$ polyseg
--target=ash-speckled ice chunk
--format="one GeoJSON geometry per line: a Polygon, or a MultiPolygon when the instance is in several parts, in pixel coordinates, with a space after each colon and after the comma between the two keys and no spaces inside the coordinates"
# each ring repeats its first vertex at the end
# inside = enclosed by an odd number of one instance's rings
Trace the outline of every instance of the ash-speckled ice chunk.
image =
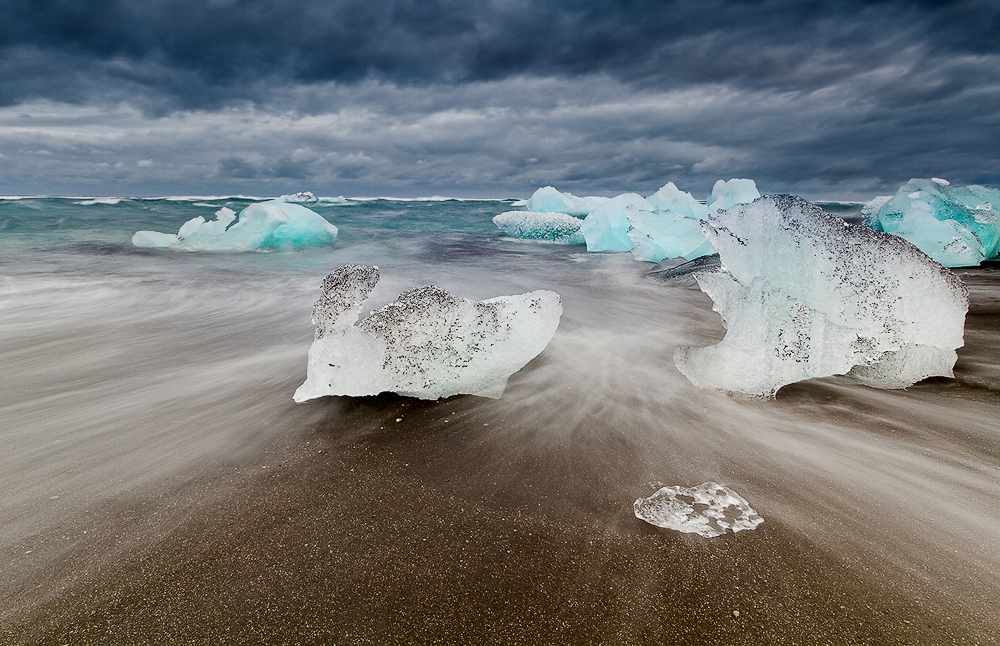
{"type": "Polygon", "coordinates": [[[701,289],[710,296],[728,331],[721,343],[705,348],[678,348],[673,356],[676,366],[695,385],[749,398],[772,399],[781,386],[810,378],[844,375],[873,388],[904,388],[930,376],[952,376],[958,348],[963,345],[964,322],[968,306],[967,290],[962,280],[901,238],[847,223],[800,198],[788,195],[766,196],[718,213],[703,224],[703,231],[721,255],[721,268],[695,274],[701,289]]]}
{"type": "Polygon", "coordinates": [[[728,530],[735,532],[755,529],[763,520],[738,493],[714,482],[707,482],[697,487],[685,488],[678,486],[663,487],[650,497],[637,499],[634,504],[634,512],[636,517],[653,525],[686,533],[695,533],[707,538],[723,535],[728,530]]]}
{"type": "Polygon", "coordinates": [[[331,273],[322,284],[323,295],[314,306],[313,319],[317,334],[309,352],[307,379],[293,395],[296,403],[327,395],[363,396],[389,392],[431,400],[458,394],[470,394],[499,399],[509,377],[545,349],[557,329],[562,310],[560,295],[544,289],[519,295],[503,296],[478,302],[457,297],[433,285],[414,288],[399,295],[395,301],[377,309],[356,325],[363,303],[379,279],[378,267],[347,265],[331,273]]]}

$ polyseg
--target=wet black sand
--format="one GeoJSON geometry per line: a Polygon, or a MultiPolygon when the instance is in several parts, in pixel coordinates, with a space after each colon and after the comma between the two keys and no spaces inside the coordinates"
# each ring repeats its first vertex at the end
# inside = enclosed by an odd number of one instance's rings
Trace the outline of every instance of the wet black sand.
{"type": "MultiPolygon", "coordinates": [[[[548,438],[543,427],[533,431],[501,404],[464,396],[433,403],[385,395],[372,398],[330,398],[294,409],[304,420],[252,457],[238,456],[90,509],[51,531],[3,547],[4,578],[0,638],[3,644],[874,644],[994,644],[1000,642],[1000,611],[988,595],[972,606],[920,578],[885,568],[871,555],[826,549],[781,521],[770,517],[756,530],[709,540],[653,528],[632,517],[631,500],[654,489],[634,490],[644,448],[620,428],[620,420],[595,415],[590,426],[548,438]],[[27,551],[46,558],[24,559],[27,551]]],[[[975,297],[954,388],[958,397],[996,399],[995,355],[1000,305],[989,285],[977,293],[976,274],[966,276],[975,297]]],[[[820,382],[789,387],[774,406],[818,406],[841,390],[820,382]]],[[[998,441],[971,439],[981,453],[997,453],[998,441]]],[[[527,384],[511,380],[511,397],[527,398],[527,384]]],[[[942,385],[937,382],[912,388],[913,397],[942,385]]],[[[297,382],[274,386],[290,393],[297,382]]]]}

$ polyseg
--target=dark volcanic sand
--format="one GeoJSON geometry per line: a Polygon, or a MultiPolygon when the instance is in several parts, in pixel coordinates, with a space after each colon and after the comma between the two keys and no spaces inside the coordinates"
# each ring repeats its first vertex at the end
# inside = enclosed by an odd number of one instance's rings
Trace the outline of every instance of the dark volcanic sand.
{"type": "MultiPolygon", "coordinates": [[[[0,636],[2,644],[310,644],[995,644],[1000,642],[1000,613],[987,586],[972,606],[954,595],[954,581],[937,590],[933,579],[894,569],[864,550],[830,549],[763,511],[765,522],[755,530],[709,539],[654,528],[632,517],[632,501],[655,488],[635,489],[636,471],[645,473],[642,443],[629,439],[620,419],[599,414],[552,439],[497,402],[462,396],[434,403],[386,395],[370,398],[330,398],[293,409],[307,421],[253,455],[236,457],[78,513],[52,531],[2,547],[3,576],[0,636]]],[[[930,397],[943,387],[970,401],[998,397],[996,363],[1000,302],[976,272],[965,272],[975,299],[955,380],[934,380],[888,398],[930,397]]],[[[843,398],[868,389],[825,380],[787,387],[772,406],[812,408],[832,399],[850,416],[853,404],[843,398]]],[[[960,438],[997,465],[998,439],[960,438]]],[[[527,397],[515,376],[507,393],[527,397]]],[[[839,531],[835,523],[825,530],[834,543],[839,531]]],[[[290,394],[297,381],[273,386],[290,394]]]]}

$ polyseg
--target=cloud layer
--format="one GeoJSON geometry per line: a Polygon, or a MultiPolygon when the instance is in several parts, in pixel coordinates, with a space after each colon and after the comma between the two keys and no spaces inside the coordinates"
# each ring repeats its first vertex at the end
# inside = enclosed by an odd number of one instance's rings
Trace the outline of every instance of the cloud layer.
{"type": "Polygon", "coordinates": [[[796,191],[812,197],[863,197],[893,188],[912,176],[944,176],[959,182],[1000,183],[1000,43],[1000,7],[988,2],[947,3],[750,1],[738,2],[435,0],[295,1],[163,0],[140,3],[76,0],[0,1],[0,193],[264,193],[303,189],[336,194],[398,194],[523,195],[543,183],[581,192],[652,190],[669,180],[704,193],[716,177],[751,176],[769,191],[796,191]]]}

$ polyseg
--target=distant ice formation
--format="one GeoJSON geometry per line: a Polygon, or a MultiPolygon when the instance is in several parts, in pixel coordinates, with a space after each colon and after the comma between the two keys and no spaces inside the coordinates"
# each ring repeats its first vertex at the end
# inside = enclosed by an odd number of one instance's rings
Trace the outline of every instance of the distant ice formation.
{"type": "Polygon", "coordinates": [[[950,376],[957,357],[955,350],[963,345],[964,321],[968,306],[967,289],[960,279],[901,238],[844,222],[796,196],[764,196],[747,205],[737,205],[708,219],[703,229],[721,255],[721,268],[695,275],[701,289],[711,297],[728,330],[723,341],[713,347],[676,349],[674,359],[677,368],[697,386],[750,398],[773,398],[781,386],[809,378],[844,374],[863,384],[883,388],[903,388],[929,376],[950,376]]]}
{"type": "Polygon", "coordinates": [[[379,280],[378,267],[346,265],[329,274],[322,284],[322,296],[315,304],[312,320],[316,328],[316,337],[309,351],[307,378],[294,394],[296,403],[327,395],[365,396],[386,392],[432,400],[464,393],[499,399],[505,388],[508,378],[544,350],[556,331],[562,311],[561,298],[554,292],[542,290],[519,295],[498,297],[478,302],[458,298],[434,286],[417,287],[400,294],[395,301],[377,309],[356,325],[364,301],[379,280]]]}
{"type": "Polygon", "coordinates": [[[564,213],[554,213],[527,211],[508,211],[495,216],[492,220],[505,236],[517,238],[544,240],[568,244],[584,244],[584,239],[580,231],[582,220],[564,213]]]}
{"type": "Polygon", "coordinates": [[[688,193],[680,191],[671,181],[646,199],[632,193],[620,195],[606,202],[589,214],[581,228],[587,243],[588,251],[607,252],[631,251],[637,260],[659,262],[666,258],[681,257],[690,260],[716,252],[701,230],[701,222],[721,208],[728,208],[734,204],[750,202],[760,196],[753,181],[746,179],[717,180],[706,206],[701,204],[688,193]]]}
{"type": "Polygon", "coordinates": [[[602,203],[609,199],[605,197],[589,196],[580,198],[569,193],[563,193],[551,186],[547,186],[538,189],[526,202],[527,210],[539,213],[562,213],[573,216],[586,216],[602,203]]]}
{"type": "Polygon", "coordinates": [[[901,187],[894,196],[879,196],[864,207],[867,225],[875,229],[896,235],[912,243],[937,262],[949,267],[976,266],[984,260],[995,259],[1000,255],[1000,190],[975,185],[964,187],[952,186],[945,179],[912,179],[901,187]]]}
{"type": "Polygon", "coordinates": [[[707,538],[723,535],[730,529],[734,532],[754,529],[764,521],[739,494],[714,482],[707,482],[697,487],[687,488],[676,486],[663,487],[650,497],[637,499],[634,504],[634,512],[636,517],[656,526],[687,533],[694,533],[707,538]]]}
{"type": "Polygon", "coordinates": [[[187,251],[242,251],[291,248],[330,244],[336,240],[338,229],[317,213],[299,204],[279,199],[253,204],[242,210],[238,216],[229,208],[222,208],[217,211],[215,220],[207,221],[201,216],[192,219],[182,225],[177,234],[168,234],[152,231],[138,231],[132,238],[132,242],[136,247],[151,248],[166,248],[187,251]]]}
{"type": "Polygon", "coordinates": [[[504,234],[513,237],[548,239],[557,234],[560,242],[585,243],[589,252],[632,252],[636,259],[655,263],[667,258],[684,258],[690,260],[716,252],[702,232],[700,222],[719,209],[728,208],[734,204],[750,202],[760,196],[755,183],[747,179],[732,179],[728,181],[719,180],[714,187],[707,206],[669,182],[654,193],[645,198],[635,193],[624,193],[612,198],[596,197],[579,198],[549,186],[538,189],[529,200],[514,205],[526,206],[529,210],[507,212],[493,220],[504,234]],[[562,232],[576,225],[566,217],[586,216],[579,228],[580,236],[570,236],[562,232]],[[539,217],[543,213],[551,214],[548,218],[539,217]],[[521,220],[512,214],[523,214],[521,220]]]}
{"type": "Polygon", "coordinates": [[[348,202],[343,196],[333,197],[316,197],[312,192],[306,191],[281,196],[278,200],[288,203],[307,204],[316,204],[320,205],[327,204],[344,204],[348,202]]]}

